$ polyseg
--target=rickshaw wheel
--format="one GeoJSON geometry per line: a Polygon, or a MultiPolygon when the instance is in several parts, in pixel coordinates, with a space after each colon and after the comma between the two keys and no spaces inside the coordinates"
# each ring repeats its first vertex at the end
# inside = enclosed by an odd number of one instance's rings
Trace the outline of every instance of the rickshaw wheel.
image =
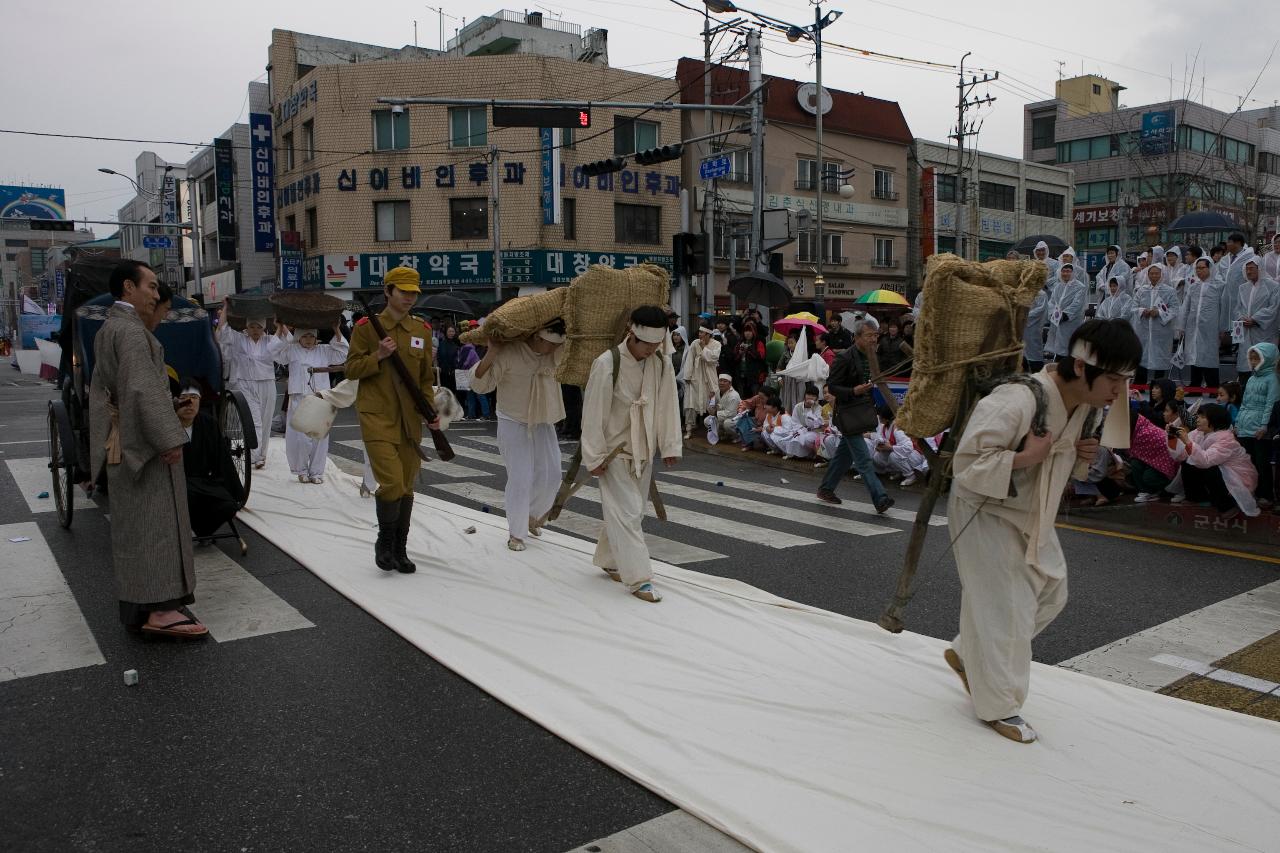
{"type": "Polygon", "coordinates": [[[223,439],[231,456],[232,463],[243,489],[242,507],[247,502],[250,491],[252,474],[252,450],[256,443],[256,435],[247,403],[241,393],[235,390],[227,390],[225,394],[222,408],[220,425],[223,439]]]}
{"type": "Polygon", "coordinates": [[[69,529],[72,523],[74,510],[74,483],[75,459],[68,457],[68,453],[74,453],[74,447],[68,444],[66,438],[71,432],[70,422],[65,409],[59,400],[50,403],[48,415],[49,467],[52,477],[52,493],[60,525],[65,529],[69,529]]]}

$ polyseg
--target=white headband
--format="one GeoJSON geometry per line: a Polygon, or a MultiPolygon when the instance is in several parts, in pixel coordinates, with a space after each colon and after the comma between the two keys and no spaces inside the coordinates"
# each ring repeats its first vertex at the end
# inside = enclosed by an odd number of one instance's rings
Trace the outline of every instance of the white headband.
{"type": "Polygon", "coordinates": [[[310,335],[318,337],[318,333],[316,329],[312,328],[307,328],[305,329],[297,329],[296,334],[298,338],[310,335]]]}
{"type": "Polygon", "coordinates": [[[660,327],[640,326],[633,323],[630,327],[631,333],[639,340],[646,343],[655,344],[663,342],[668,332],[667,327],[660,327]]]}
{"type": "Polygon", "coordinates": [[[548,342],[559,345],[564,343],[566,339],[565,334],[560,334],[544,328],[537,333],[539,338],[548,342]]]}
{"type": "Polygon", "coordinates": [[[714,335],[715,331],[705,326],[701,326],[698,329],[698,334],[705,333],[709,335],[714,335]]]}
{"type": "Polygon", "coordinates": [[[194,395],[192,396],[202,397],[202,393],[200,389],[197,385],[191,384],[182,388],[179,396],[188,395],[194,395]]]}
{"type": "Polygon", "coordinates": [[[726,373],[722,373],[718,375],[718,380],[725,381],[732,383],[733,379],[731,375],[726,373]]]}

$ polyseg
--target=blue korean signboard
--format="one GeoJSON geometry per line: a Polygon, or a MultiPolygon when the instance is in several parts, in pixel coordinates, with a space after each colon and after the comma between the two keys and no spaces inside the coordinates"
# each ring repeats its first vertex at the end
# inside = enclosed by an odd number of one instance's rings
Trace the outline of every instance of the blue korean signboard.
{"type": "Polygon", "coordinates": [[[560,184],[554,179],[560,172],[560,150],[556,145],[558,134],[552,128],[540,128],[541,156],[541,180],[540,201],[544,225],[551,225],[559,223],[560,193],[560,184]]]}
{"type": "MultiPolygon", "coordinates": [[[[491,287],[493,283],[493,252],[366,253],[308,258],[305,267],[304,287],[329,289],[329,277],[333,277],[347,289],[358,282],[358,288],[379,288],[387,271],[398,266],[412,267],[420,273],[423,289],[445,288],[491,287]]],[[[671,271],[673,257],[669,254],[603,252],[589,252],[570,250],[531,249],[527,250],[503,250],[502,255],[504,285],[548,285],[567,284],[596,263],[620,269],[644,263],[655,264],[671,271]]]]}
{"type": "Polygon", "coordinates": [[[265,113],[250,113],[250,149],[252,164],[252,220],[254,224],[254,251],[269,253],[276,249],[273,136],[272,115],[265,113]]]}
{"type": "Polygon", "coordinates": [[[280,257],[280,289],[285,290],[299,290],[303,288],[303,252],[296,250],[282,250],[280,257]]]}
{"type": "Polygon", "coordinates": [[[59,269],[54,272],[55,282],[55,297],[59,302],[64,298],[65,290],[65,277],[63,269],[59,269]]]}
{"type": "Polygon", "coordinates": [[[729,175],[732,170],[732,161],[728,156],[721,155],[702,160],[699,169],[699,175],[702,180],[709,180],[729,175]]]}
{"type": "Polygon", "coordinates": [[[1175,123],[1173,110],[1146,112],[1142,116],[1142,126],[1140,138],[1140,150],[1145,155],[1157,155],[1169,153],[1173,147],[1174,131],[1175,123]]]}
{"type": "Polygon", "coordinates": [[[59,188],[0,185],[0,218],[48,219],[66,220],[65,191],[59,188]]]}

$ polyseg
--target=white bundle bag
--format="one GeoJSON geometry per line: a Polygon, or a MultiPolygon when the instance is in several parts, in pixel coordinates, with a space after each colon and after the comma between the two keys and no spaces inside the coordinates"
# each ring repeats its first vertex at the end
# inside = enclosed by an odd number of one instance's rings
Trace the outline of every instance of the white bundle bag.
{"type": "Polygon", "coordinates": [[[299,403],[290,421],[290,426],[313,440],[319,440],[329,433],[337,414],[337,407],[316,394],[306,394],[299,403]]]}

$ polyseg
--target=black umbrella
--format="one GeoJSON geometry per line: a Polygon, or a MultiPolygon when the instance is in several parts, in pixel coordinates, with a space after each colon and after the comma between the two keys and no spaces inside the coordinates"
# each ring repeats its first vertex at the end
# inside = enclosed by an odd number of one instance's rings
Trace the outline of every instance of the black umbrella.
{"type": "Polygon", "coordinates": [[[1165,230],[1169,232],[1189,233],[1202,232],[1232,231],[1239,228],[1238,224],[1225,214],[1214,211],[1198,211],[1182,215],[1174,220],[1165,230]]]}
{"type": "Polygon", "coordinates": [[[785,282],[764,270],[747,273],[730,281],[728,289],[731,294],[750,303],[772,307],[784,307],[790,304],[793,295],[785,282]]]}
{"type": "Polygon", "coordinates": [[[448,293],[435,293],[428,296],[417,303],[417,307],[421,310],[428,310],[465,315],[469,317],[475,316],[474,309],[460,298],[448,293]]]}
{"type": "Polygon", "coordinates": [[[1025,256],[1031,256],[1038,242],[1043,241],[1048,247],[1050,257],[1057,258],[1068,246],[1062,239],[1057,236],[1046,234],[1028,236],[1019,241],[1012,249],[1025,256]]]}

